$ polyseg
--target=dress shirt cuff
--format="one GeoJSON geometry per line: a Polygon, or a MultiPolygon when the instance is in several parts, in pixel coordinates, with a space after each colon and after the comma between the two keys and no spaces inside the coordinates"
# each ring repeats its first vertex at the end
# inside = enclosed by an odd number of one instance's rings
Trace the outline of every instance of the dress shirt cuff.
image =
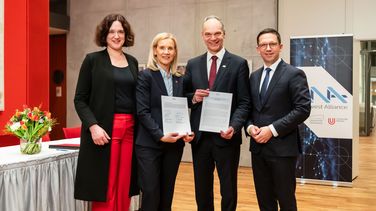
{"type": "Polygon", "coordinates": [[[275,138],[276,136],[277,138],[278,134],[276,130],[272,124],[271,124],[268,126],[272,133],[275,138]]]}
{"type": "Polygon", "coordinates": [[[251,127],[255,125],[253,125],[252,124],[248,126],[246,130],[249,135],[252,136],[251,131],[251,127]]]}

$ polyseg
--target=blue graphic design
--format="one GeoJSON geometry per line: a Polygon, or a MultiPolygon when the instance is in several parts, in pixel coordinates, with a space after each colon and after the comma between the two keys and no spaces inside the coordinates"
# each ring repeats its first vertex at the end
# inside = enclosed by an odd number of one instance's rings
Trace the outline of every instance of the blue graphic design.
{"type": "MultiPolygon", "coordinates": [[[[352,180],[352,139],[318,138],[307,126],[303,124],[299,128],[302,141],[302,154],[299,158],[297,164],[297,178],[351,182],[352,180]]],[[[290,57],[292,66],[321,66],[328,71],[328,73],[340,83],[348,92],[352,94],[352,57],[353,51],[352,44],[353,36],[341,36],[337,37],[329,37],[303,38],[291,39],[290,57]]],[[[329,104],[333,97],[341,103],[348,103],[347,96],[339,93],[329,86],[324,94],[315,87],[311,87],[312,100],[315,100],[315,96],[329,104]]]]}
{"type": "Polygon", "coordinates": [[[344,99],[348,97],[346,95],[342,95],[337,92],[333,87],[327,87],[327,91],[326,96],[327,94],[326,98],[323,93],[318,90],[315,86],[311,86],[311,90],[310,92],[312,101],[316,100],[315,99],[315,95],[316,95],[326,103],[330,103],[332,98],[337,98],[340,102],[344,104],[348,103],[346,99],[344,99]]]}

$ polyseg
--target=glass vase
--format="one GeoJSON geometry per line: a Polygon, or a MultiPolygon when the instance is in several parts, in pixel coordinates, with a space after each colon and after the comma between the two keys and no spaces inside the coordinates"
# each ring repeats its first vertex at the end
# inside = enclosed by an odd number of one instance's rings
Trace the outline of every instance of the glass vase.
{"type": "Polygon", "coordinates": [[[29,140],[20,139],[20,149],[21,153],[26,154],[36,154],[40,152],[42,147],[42,138],[40,138],[36,140],[27,141],[29,140]]]}

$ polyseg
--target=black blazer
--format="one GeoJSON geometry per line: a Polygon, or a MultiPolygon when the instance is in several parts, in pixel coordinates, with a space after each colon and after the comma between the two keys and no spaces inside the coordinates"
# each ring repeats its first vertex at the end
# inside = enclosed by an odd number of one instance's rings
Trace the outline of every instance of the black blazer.
{"type": "Polygon", "coordinates": [[[278,65],[272,78],[269,84],[263,105],[259,99],[259,89],[263,67],[251,74],[250,81],[251,103],[251,110],[246,127],[252,124],[261,127],[272,123],[278,134],[277,138],[273,136],[266,144],[258,144],[251,138],[250,152],[255,153],[260,153],[271,156],[298,156],[301,147],[301,143],[298,130],[298,125],[304,122],[310,114],[311,105],[309,89],[305,73],[301,70],[286,63],[282,60],[278,65]]]}
{"type": "MultiPolygon", "coordinates": [[[[94,144],[89,129],[93,124],[97,124],[103,128],[111,138],[112,131],[115,101],[115,90],[111,60],[106,49],[104,50],[87,54],[82,64],[79,75],[74,100],[75,109],[82,122],[81,133],[81,140],[75,184],[75,198],[90,201],[106,201],[110,154],[110,144],[99,146],[94,144]]],[[[135,80],[137,80],[138,68],[138,63],[136,59],[130,55],[125,54],[129,64],[130,69],[135,80]]],[[[132,195],[136,193],[137,186],[132,182],[131,187],[132,195]]]]}
{"type": "MultiPolygon", "coordinates": [[[[160,149],[162,147],[174,145],[184,146],[184,142],[181,140],[173,144],[169,143],[165,143],[159,140],[163,137],[162,115],[161,100],[162,95],[168,96],[167,91],[161,74],[159,70],[155,71],[149,69],[145,69],[139,73],[138,81],[136,87],[136,92],[137,112],[139,123],[138,128],[138,132],[136,140],[136,145],[160,149]]],[[[183,97],[183,78],[181,77],[173,76],[173,96],[179,97],[183,97]]]]}
{"type": "MultiPolygon", "coordinates": [[[[249,68],[246,60],[236,55],[230,53],[226,50],[222,61],[218,70],[214,84],[211,91],[231,93],[233,94],[229,127],[231,125],[235,131],[231,141],[222,138],[219,133],[212,133],[216,144],[222,146],[226,146],[232,144],[240,145],[242,141],[241,133],[241,129],[247,118],[249,111],[250,100],[249,93],[249,83],[248,79],[249,75],[249,68]]],[[[199,129],[200,117],[201,115],[202,103],[199,103],[192,105],[192,98],[196,89],[206,89],[210,86],[208,85],[207,64],[207,53],[204,54],[190,60],[189,60],[186,67],[186,73],[184,79],[184,87],[186,95],[188,98],[189,105],[191,108],[191,125],[192,129],[195,133],[195,138],[191,143],[195,144],[199,141],[202,133],[199,129]]]]}

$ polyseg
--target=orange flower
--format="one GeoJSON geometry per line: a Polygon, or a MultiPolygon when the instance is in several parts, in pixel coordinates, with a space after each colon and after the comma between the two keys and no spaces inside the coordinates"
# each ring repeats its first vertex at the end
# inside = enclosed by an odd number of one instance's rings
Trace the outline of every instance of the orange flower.
{"type": "Polygon", "coordinates": [[[40,106],[38,107],[29,107],[24,104],[22,111],[16,110],[15,114],[11,117],[9,121],[5,126],[7,132],[16,136],[22,139],[30,141],[38,139],[44,135],[50,131],[48,130],[56,124],[56,120],[51,118],[51,113],[48,111],[42,111],[40,106]],[[40,121],[41,118],[44,121],[40,121]]]}
{"type": "Polygon", "coordinates": [[[21,125],[21,127],[23,130],[27,130],[27,128],[26,124],[22,124],[24,125],[21,125]]]}
{"type": "Polygon", "coordinates": [[[18,109],[17,109],[15,115],[15,117],[19,118],[17,117],[21,116],[22,112],[18,111],[18,109]]]}
{"type": "Polygon", "coordinates": [[[40,120],[39,119],[38,115],[32,115],[31,120],[36,121],[40,120]]]}
{"type": "Polygon", "coordinates": [[[44,115],[49,119],[51,118],[51,113],[46,111],[44,111],[44,115]]]}

